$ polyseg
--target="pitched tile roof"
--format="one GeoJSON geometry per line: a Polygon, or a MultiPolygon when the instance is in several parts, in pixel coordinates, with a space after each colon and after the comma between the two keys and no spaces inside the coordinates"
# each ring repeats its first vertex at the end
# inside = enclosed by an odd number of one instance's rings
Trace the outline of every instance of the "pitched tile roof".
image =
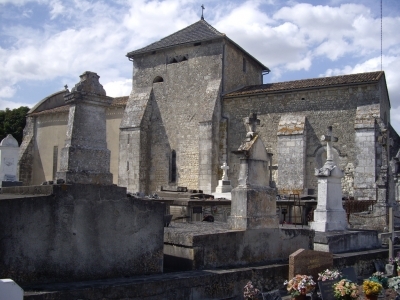
{"type": "Polygon", "coordinates": [[[291,81],[274,83],[265,84],[259,85],[247,86],[236,91],[226,94],[225,97],[245,96],[246,95],[265,93],[274,92],[287,91],[300,89],[310,89],[314,88],[336,86],[338,85],[355,84],[373,82],[377,82],[381,77],[384,73],[383,71],[379,71],[375,72],[363,73],[356,74],[336,76],[319,78],[308,79],[291,81]]]}
{"type": "Polygon", "coordinates": [[[166,48],[182,44],[198,42],[215,39],[224,37],[226,35],[218,31],[204,20],[201,20],[197,22],[162,39],[145,47],[128,53],[127,56],[130,57],[135,55],[166,48]]]}
{"type": "MultiPolygon", "coordinates": [[[[29,114],[29,116],[35,116],[51,114],[63,113],[67,113],[69,110],[70,105],[62,105],[64,106],[60,106],[53,108],[49,109],[38,112],[34,112],[29,114]]],[[[126,106],[129,96],[125,96],[121,97],[115,97],[112,102],[110,106],[113,107],[122,107],[126,106]]]]}

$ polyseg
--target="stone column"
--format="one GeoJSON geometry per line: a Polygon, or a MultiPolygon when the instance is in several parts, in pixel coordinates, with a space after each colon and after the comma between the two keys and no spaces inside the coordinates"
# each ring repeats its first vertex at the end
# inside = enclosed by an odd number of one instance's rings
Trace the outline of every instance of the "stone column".
{"type": "Polygon", "coordinates": [[[305,124],[306,118],[304,115],[290,114],[286,114],[281,116],[279,123],[277,135],[278,136],[277,153],[277,159],[279,168],[277,182],[277,187],[280,194],[302,194],[305,188],[306,172],[306,128],[305,124]]]}
{"type": "Polygon", "coordinates": [[[106,93],[99,81],[99,76],[95,73],[87,71],[80,76],[81,80],[71,91],[64,96],[65,102],[70,105],[67,133],[65,143],[65,147],[61,150],[60,171],[56,174],[57,179],[62,179],[67,183],[100,184],[107,185],[111,185],[113,181],[110,171],[110,152],[107,148],[106,137],[106,118],[105,114],[106,108],[112,103],[112,98],[106,96],[106,93]]]}

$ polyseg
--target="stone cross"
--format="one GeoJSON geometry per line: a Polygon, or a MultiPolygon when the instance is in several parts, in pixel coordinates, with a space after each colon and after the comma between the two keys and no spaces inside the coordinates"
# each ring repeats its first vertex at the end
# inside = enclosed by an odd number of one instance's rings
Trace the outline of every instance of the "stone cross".
{"type": "Polygon", "coordinates": [[[202,11],[201,20],[204,20],[203,12],[205,8],[203,4],[201,5],[202,11]]]}
{"type": "Polygon", "coordinates": [[[229,171],[229,165],[228,167],[225,161],[221,167],[222,171],[223,169],[223,174],[222,179],[223,181],[227,181],[229,180],[227,174],[228,169],[229,171]]]}
{"type": "Polygon", "coordinates": [[[327,164],[333,164],[332,145],[331,143],[333,142],[337,142],[338,140],[338,138],[333,136],[332,133],[332,126],[328,126],[328,128],[327,135],[322,135],[321,137],[321,141],[326,141],[327,143],[327,164]]]}
{"type": "Polygon", "coordinates": [[[250,141],[254,136],[254,134],[256,131],[257,125],[259,125],[261,120],[257,119],[257,114],[255,113],[250,113],[249,117],[246,118],[245,122],[247,129],[246,141],[250,141]]]}

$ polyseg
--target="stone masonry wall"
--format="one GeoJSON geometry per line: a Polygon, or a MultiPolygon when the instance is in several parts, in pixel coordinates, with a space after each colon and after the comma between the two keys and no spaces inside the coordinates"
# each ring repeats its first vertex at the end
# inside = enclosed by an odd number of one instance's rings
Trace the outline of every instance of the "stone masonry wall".
{"type": "Polygon", "coordinates": [[[262,68],[257,64],[246,54],[241,51],[234,45],[228,42],[225,45],[224,73],[223,93],[226,93],[244,86],[262,84],[262,68]],[[245,69],[244,71],[243,60],[245,60],[245,69]]]}
{"type": "Polygon", "coordinates": [[[278,160],[278,175],[277,187],[281,194],[302,194],[305,186],[305,182],[306,142],[306,131],[305,116],[301,114],[300,115],[292,114],[286,114],[281,117],[277,133],[278,137],[277,153],[279,153],[278,160]]]}
{"type": "MultiPolygon", "coordinates": [[[[142,147],[143,151],[149,151],[149,160],[145,162],[149,176],[149,185],[145,192],[154,192],[161,186],[184,186],[196,190],[199,186],[199,162],[200,158],[199,139],[199,123],[212,121],[215,107],[219,99],[219,89],[222,72],[222,42],[210,43],[208,42],[198,46],[185,46],[159,52],[141,57],[135,58],[134,90],[151,87],[154,98],[136,109],[143,110],[151,106],[151,119],[147,125],[137,119],[135,126],[140,126],[141,132],[148,132],[148,149],[142,147]],[[175,182],[171,182],[170,168],[172,151],[176,153],[177,176],[175,182]],[[175,57],[178,62],[170,63],[175,57]],[[157,78],[163,78],[156,81],[152,82],[157,78]]],[[[144,113],[140,113],[138,118],[143,118],[144,113]]],[[[138,176],[137,172],[128,176],[138,176]]],[[[127,190],[134,191],[132,187],[127,190]]]]}
{"type": "MultiPolygon", "coordinates": [[[[239,161],[237,157],[229,153],[237,149],[246,133],[243,119],[251,112],[257,112],[260,123],[257,129],[266,147],[270,149],[273,154],[273,165],[277,164],[279,158],[277,136],[279,120],[283,114],[300,112],[306,116],[307,150],[305,188],[317,189],[317,184],[314,174],[314,168],[316,167],[315,154],[318,149],[324,146],[319,139],[321,135],[325,134],[328,126],[333,126],[333,134],[340,139],[334,146],[338,154],[340,168],[344,169],[349,162],[356,163],[355,133],[353,129],[357,106],[379,103],[380,92],[377,84],[365,84],[357,86],[347,86],[319,89],[312,89],[305,91],[281,92],[231,98],[226,96],[223,101],[223,108],[224,116],[228,118],[228,135],[227,150],[229,157],[229,177],[232,181],[232,187],[237,185],[236,179],[239,171],[239,161]]],[[[298,177],[299,181],[304,179],[298,177]]]]}

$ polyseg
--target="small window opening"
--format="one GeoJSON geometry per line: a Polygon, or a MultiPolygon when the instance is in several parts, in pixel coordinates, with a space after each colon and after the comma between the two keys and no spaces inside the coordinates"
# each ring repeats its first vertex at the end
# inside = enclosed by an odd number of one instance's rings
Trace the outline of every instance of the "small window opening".
{"type": "Polygon", "coordinates": [[[156,51],[152,51],[151,53],[152,55],[156,54],[156,51]]]}
{"type": "Polygon", "coordinates": [[[182,61],[187,61],[188,60],[186,56],[183,56],[182,61]]]}
{"type": "Polygon", "coordinates": [[[171,183],[175,183],[176,181],[176,151],[174,150],[171,151],[170,169],[170,179],[171,183]]]}
{"type": "Polygon", "coordinates": [[[129,161],[127,161],[127,163],[126,170],[129,171],[129,161]]]}
{"type": "Polygon", "coordinates": [[[160,76],[158,76],[154,78],[153,83],[159,83],[164,81],[162,77],[160,76]]]}
{"type": "Polygon", "coordinates": [[[201,42],[196,42],[198,43],[194,43],[194,46],[200,46],[201,44],[201,42]]]}
{"type": "Polygon", "coordinates": [[[302,96],[301,100],[305,100],[304,96],[303,98],[302,96]]]}
{"type": "Polygon", "coordinates": [[[247,59],[243,58],[243,72],[246,72],[247,66],[246,60],[247,59]]]}

